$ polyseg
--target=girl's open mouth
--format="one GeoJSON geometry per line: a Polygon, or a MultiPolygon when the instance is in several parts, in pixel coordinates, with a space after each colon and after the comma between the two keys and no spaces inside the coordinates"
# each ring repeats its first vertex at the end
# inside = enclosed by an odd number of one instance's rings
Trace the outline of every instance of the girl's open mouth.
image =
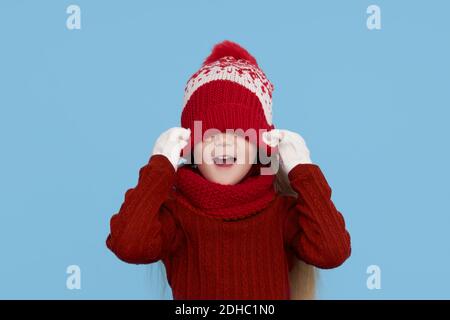
{"type": "Polygon", "coordinates": [[[231,156],[227,155],[220,155],[222,156],[217,156],[213,158],[214,164],[219,167],[229,167],[236,163],[236,157],[231,156]]]}

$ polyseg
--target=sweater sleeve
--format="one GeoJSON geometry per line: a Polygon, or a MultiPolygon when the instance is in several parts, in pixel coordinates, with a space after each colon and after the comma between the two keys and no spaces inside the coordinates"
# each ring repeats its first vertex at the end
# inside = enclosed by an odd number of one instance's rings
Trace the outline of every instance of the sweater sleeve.
{"type": "Polygon", "coordinates": [[[307,263],[323,269],[327,269],[336,267],[342,264],[351,254],[351,249],[350,236],[346,229],[344,219],[342,215],[335,207],[331,199],[331,190],[323,174],[318,166],[314,164],[299,164],[292,169],[288,175],[291,186],[298,195],[297,197],[289,196],[287,214],[284,226],[284,232],[286,244],[294,253],[297,257],[307,263]]]}
{"type": "Polygon", "coordinates": [[[169,160],[162,155],[153,155],[150,159],[148,164],[141,168],[137,185],[126,192],[124,201],[120,208],[119,212],[113,215],[110,221],[110,233],[106,240],[107,247],[120,259],[128,263],[139,264],[156,262],[168,255],[178,242],[178,233],[176,224],[171,213],[172,209],[168,200],[175,178],[175,171],[169,160]]]}

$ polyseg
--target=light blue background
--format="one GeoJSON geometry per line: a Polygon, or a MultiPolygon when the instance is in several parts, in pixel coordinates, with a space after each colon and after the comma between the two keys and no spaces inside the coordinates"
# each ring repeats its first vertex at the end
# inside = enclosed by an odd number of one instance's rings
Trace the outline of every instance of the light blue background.
{"type": "Polygon", "coordinates": [[[158,268],[125,264],[104,247],[111,215],[118,211],[126,190],[136,184],[138,171],[147,161],[155,140],[163,130],[179,124],[184,85],[190,75],[195,72],[214,44],[225,39],[237,41],[252,52],[274,85],[274,120],[277,127],[299,132],[306,139],[314,162],[320,165],[333,190],[333,200],[345,217],[352,239],[353,255],[341,268],[320,272],[319,297],[326,299],[450,298],[449,172],[450,66],[449,18],[450,2],[444,1],[202,1],[15,1],[0,2],[0,131],[1,135],[0,184],[0,298],[55,298],[59,299],[124,298],[145,299],[171,297],[170,291],[161,297],[159,284],[150,283],[151,273],[158,275],[158,268]],[[366,8],[371,4],[380,5],[382,12],[382,31],[369,31],[366,27],[366,8]],[[78,264],[82,271],[82,290],[66,290],[66,266],[78,264]],[[69,31],[66,27],[66,7],[77,3],[81,8],[82,30],[69,31]],[[382,272],[381,290],[368,290],[366,268],[373,264],[379,265],[382,272]]]}

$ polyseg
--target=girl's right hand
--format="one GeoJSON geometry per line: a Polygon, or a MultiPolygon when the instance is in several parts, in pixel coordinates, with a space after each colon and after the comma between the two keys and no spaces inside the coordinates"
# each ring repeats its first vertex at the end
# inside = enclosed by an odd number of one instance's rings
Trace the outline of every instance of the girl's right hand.
{"type": "Polygon", "coordinates": [[[191,134],[190,129],[186,129],[181,127],[173,127],[162,133],[158,138],[155,143],[153,150],[152,155],[160,154],[165,156],[171,163],[176,171],[181,155],[181,151],[188,143],[191,134]]]}

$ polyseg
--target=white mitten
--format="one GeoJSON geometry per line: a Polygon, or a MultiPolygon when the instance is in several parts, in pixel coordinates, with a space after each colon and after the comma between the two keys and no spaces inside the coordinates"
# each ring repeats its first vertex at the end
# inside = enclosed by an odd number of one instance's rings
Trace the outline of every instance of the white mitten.
{"type": "Polygon", "coordinates": [[[286,130],[274,129],[270,131],[263,133],[263,139],[266,144],[272,147],[278,146],[278,151],[281,159],[280,163],[283,170],[288,174],[297,164],[303,164],[312,163],[310,157],[310,153],[303,138],[298,134],[294,132],[286,130]]]}
{"type": "Polygon", "coordinates": [[[179,127],[173,127],[162,133],[158,138],[155,143],[153,150],[152,155],[160,154],[165,156],[172,164],[176,172],[180,156],[181,150],[186,146],[189,140],[190,136],[190,129],[187,129],[179,127]]]}

